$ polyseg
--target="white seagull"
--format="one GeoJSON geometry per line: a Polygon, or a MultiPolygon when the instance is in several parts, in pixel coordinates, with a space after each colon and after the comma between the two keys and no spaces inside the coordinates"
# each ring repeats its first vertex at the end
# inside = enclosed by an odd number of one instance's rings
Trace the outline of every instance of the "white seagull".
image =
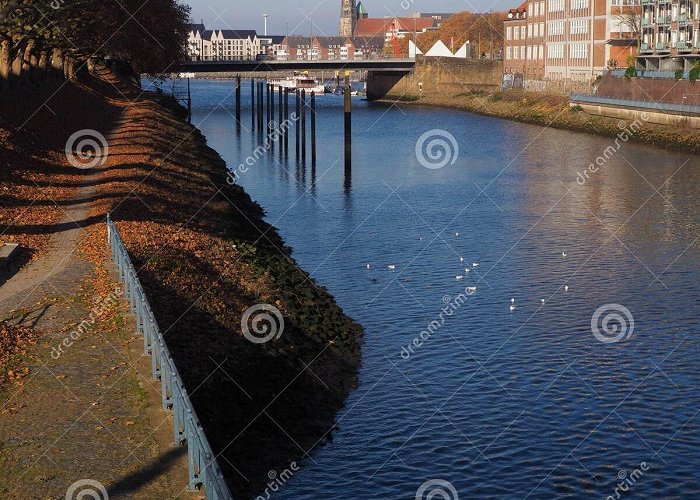
{"type": "Polygon", "coordinates": [[[568,292],[569,290],[569,286],[567,285],[566,284],[564,288],[565,292],[568,292]]]}
{"type": "Polygon", "coordinates": [[[368,269],[368,271],[371,267],[369,263],[367,264],[366,265],[366,269],[368,269]]]}
{"type": "Polygon", "coordinates": [[[467,292],[472,293],[476,292],[477,288],[478,287],[467,287],[467,292]]]}
{"type": "Polygon", "coordinates": [[[457,275],[456,277],[455,275],[455,279],[459,281],[459,280],[463,280],[464,278],[464,276],[462,275],[457,275]]]}
{"type": "Polygon", "coordinates": [[[513,312],[516,308],[516,306],[512,304],[510,306],[510,312],[513,312]]]}
{"type": "Polygon", "coordinates": [[[542,300],[541,298],[541,303],[544,304],[546,303],[544,302],[546,302],[544,298],[542,300]]]}
{"type": "Polygon", "coordinates": [[[568,254],[566,252],[562,252],[562,257],[567,257],[568,254]]]}
{"type": "Polygon", "coordinates": [[[390,264],[389,266],[388,264],[388,269],[393,270],[397,269],[395,264],[390,264]]]}
{"type": "Polygon", "coordinates": [[[479,263],[477,262],[473,262],[472,266],[475,268],[479,266],[479,263]]]}

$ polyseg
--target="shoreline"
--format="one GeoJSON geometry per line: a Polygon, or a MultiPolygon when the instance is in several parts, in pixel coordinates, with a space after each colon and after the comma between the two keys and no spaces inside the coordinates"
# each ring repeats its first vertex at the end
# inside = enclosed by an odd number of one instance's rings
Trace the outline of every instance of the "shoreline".
{"type": "MultiPolygon", "coordinates": [[[[210,443],[235,497],[251,497],[265,490],[271,470],[286,470],[293,463],[300,464],[329,438],[335,427],[336,416],[357,384],[363,334],[361,326],[345,315],[332,296],[296,263],[277,229],[264,221],[265,211],[239,186],[228,184],[226,164],[197,128],[187,123],[185,109],[168,97],[121,86],[118,92],[104,81],[105,75],[95,75],[68,82],[56,100],[72,94],[71,103],[83,102],[81,112],[87,115],[103,106],[123,115],[120,131],[110,148],[108,166],[98,170],[84,223],[88,253],[102,263],[111,264],[102,245],[106,237],[105,217],[109,213],[117,226],[210,443]],[[276,308],[283,316],[283,326],[276,337],[263,343],[253,343],[242,333],[242,320],[248,310],[263,304],[276,308]]],[[[66,200],[71,199],[84,180],[85,171],[57,166],[65,157],[66,136],[84,125],[58,130],[40,149],[47,159],[36,167],[44,183],[64,185],[66,200]]],[[[9,165],[18,173],[1,179],[10,190],[15,182],[27,184],[22,166],[27,154],[20,150],[9,165]]],[[[51,226],[51,231],[59,235],[64,228],[56,226],[54,212],[36,213],[35,227],[51,226]]],[[[17,206],[28,205],[34,191],[29,185],[22,193],[27,199],[16,199],[17,206]]],[[[26,134],[38,136],[40,116],[26,126],[26,134]]],[[[20,226],[13,231],[13,239],[32,243],[20,226]]],[[[34,258],[45,254],[44,238],[33,249],[34,258]]],[[[38,89],[32,88],[16,96],[20,102],[38,89]]],[[[107,123],[97,118],[91,128],[102,130],[107,123]]],[[[38,344],[45,345],[48,332],[39,332],[38,344]]],[[[0,127],[15,133],[12,123],[0,123],[0,127]]],[[[38,345],[36,353],[46,355],[38,345]]]]}
{"type": "MultiPolygon", "coordinates": [[[[534,125],[613,138],[618,137],[632,121],[593,115],[569,106],[568,97],[563,96],[515,90],[491,92],[473,91],[447,96],[427,95],[423,97],[412,95],[398,96],[390,93],[384,98],[374,102],[388,104],[436,107],[468,112],[474,114],[534,125]]],[[[700,130],[680,128],[644,122],[642,127],[629,136],[625,141],[667,149],[692,153],[700,153],[700,130]]]]}

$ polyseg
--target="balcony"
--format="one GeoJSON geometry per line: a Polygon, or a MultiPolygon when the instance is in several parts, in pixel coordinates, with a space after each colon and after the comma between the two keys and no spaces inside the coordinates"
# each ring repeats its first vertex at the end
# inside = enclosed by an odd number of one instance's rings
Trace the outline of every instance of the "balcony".
{"type": "Polygon", "coordinates": [[[691,48],[691,44],[685,41],[678,41],[677,43],[676,41],[675,47],[679,50],[690,50],[691,48]]]}
{"type": "Polygon", "coordinates": [[[687,22],[687,16],[686,14],[683,14],[676,16],[676,21],[680,23],[684,23],[687,22]]]}
{"type": "Polygon", "coordinates": [[[649,44],[647,43],[641,43],[640,48],[641,51],[650,51],[649,44]]]}
{"type": "Polygon", "coordinates": [[[659,51],[667,51],[668,49],[668,47],[666,43],[662,42],[657,42],[656,45],[656,50],[659,51]]]}

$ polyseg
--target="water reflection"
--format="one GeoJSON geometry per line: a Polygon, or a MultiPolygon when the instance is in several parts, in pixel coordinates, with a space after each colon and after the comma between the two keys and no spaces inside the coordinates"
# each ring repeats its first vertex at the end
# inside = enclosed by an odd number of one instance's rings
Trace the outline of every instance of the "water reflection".
{"type": "MultiPolygon", "coordinates": [[[[354,100],[353,170],[343,168],[342,98],[318,97],[318,170],[311,164],[308,183],[301,157],[276,152],[240,178],[240,182],[265,209],[294,251],[296,260],[335,295],[340,305],[366,328],[360,385],[347,403],[332,443],[312,451],[313,456],[277,496],[281,498],[412,498],[426,478],[448,478],[464,498],[607,496],[613,493],[619,471],[645,460],[653,464],[654,478],[634,486],[639,497],[665,498],[700,494],[695,477],[699,464],[700,430],[694,418],[700,403],[699,342],[693,334],[700,328],[697,300],[700,284],[700,223],[697,206],[700,183],[699,159],[628,143],[581,185],[576,178],[609,146],[609,139],[513,123],[443,110],[405,108],[401,112],[354,100]],[[459,141],[461,154],[455,166],[432,171],[419,166],[414,153],[415,141],[426,129],[448,129],[459,141]],[[591,316],[599,306],[611,303],[625,304],[635,317],[635,333],[629,341],[608,345],[598,342],[591,333],[591,316]],[[478,291],[406,361],[400,351],[438,317],[446,296],[454,297],[468,285],[478,286],[478,291]],[[511,297],[518,307],[510,314],[511,297]]],[[[201,126],[209,141],[230,164],[237,164],[259,145],[257,134],[232,142],[228,114],[215,111],[201,126]]],[[[224,95],[216,82],[194,82],[195,114],[202,119],[224,95]]]]}

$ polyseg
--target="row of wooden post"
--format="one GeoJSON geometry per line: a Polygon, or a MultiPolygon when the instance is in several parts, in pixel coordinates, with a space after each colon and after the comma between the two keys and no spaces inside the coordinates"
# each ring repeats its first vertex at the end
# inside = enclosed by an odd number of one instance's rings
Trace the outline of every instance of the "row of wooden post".
{"type": "MultiPolygon", "coordinates": [[[[251,77],[251,117],[252,127],[255,128],[257,115],[258,132],[264,132],[263,118],[266,114],[268,127],[274,127],[275,109],[275,85],[261,81],[256,84],[255,79],[251,77]]],[[[302,122],[295,127],[296,147],[296,154],[297,158],[301,157],[302,162],[306,162],[306,113],[307,103],[305,90],[296,90],[296,120],[302,122]]],[[[345,167],[347,172],[351,165],[352,139],[351,127],[352,123],[351,90],[349,76],[345,77],[344,112],[344,141],[345,167]]],[[[316,94],[312,91],[310,97],[310,127],[312,164],[316,164],[316,94]]],[[[289,121],[289,98],[290,90],[280,87],[278,89],[278,126],[282,125],[283,119],[289,121]]],[[[235,90],[235,113],[237,126],[241,127],[241,77],[237,75],[235,90]]],[[[286,125],[282,137],[286,151],[288,146],[288,128],[286,125]]]]}

